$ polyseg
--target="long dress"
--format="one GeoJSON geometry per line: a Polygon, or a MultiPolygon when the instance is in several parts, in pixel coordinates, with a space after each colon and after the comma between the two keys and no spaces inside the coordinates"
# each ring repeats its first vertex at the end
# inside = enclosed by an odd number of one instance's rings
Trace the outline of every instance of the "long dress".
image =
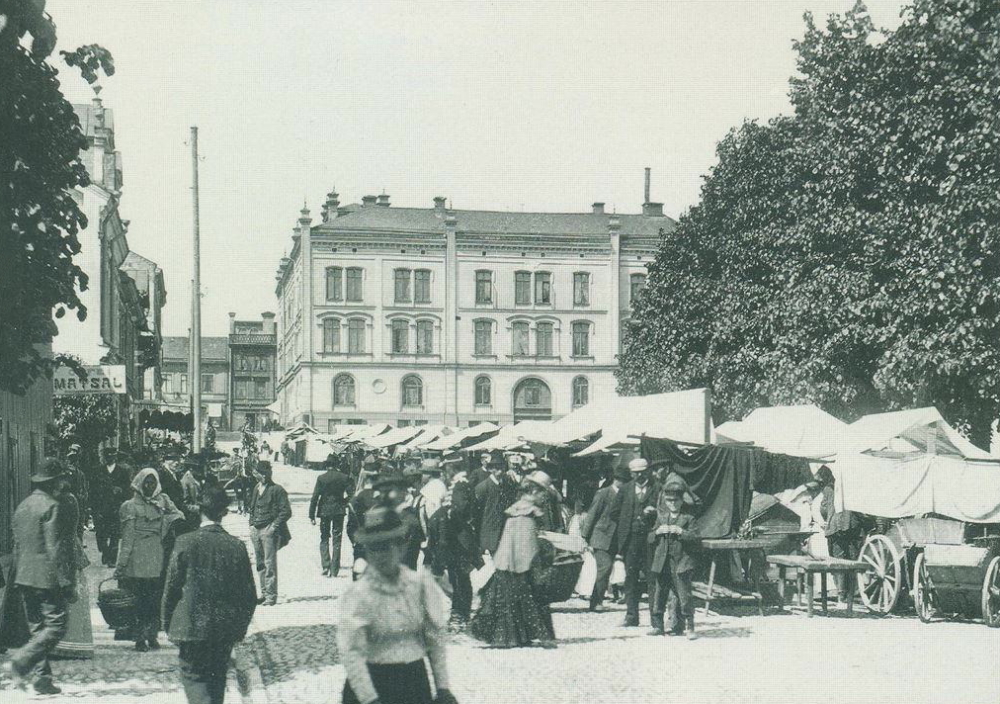
{"type": "MultiPolygon", "coordinates": [[[[69,604],[67,611],[67,631],[51,654],[54,658],[89,659],[94,658],[94,645],[90,606],[89,591],[84,569],[91,564],[85,553],[79,533],[76,533],[74,555],[77,570],[76,601],[69,604]]],[[[60,500],[73,503],[73,514],[77,509],[75,497],[65,496],[60,500]]]]}
{"type": "Polygon", "coordinates": [[[549,641],[555,638],[549,605],[537,596],[531,573],[532,562],[539,551],[536,520],[543,514],[530,500],[521,499],[506,510],[508,516],[494,559],[496,570],[481,591],[481,605],[471,622],[469,631],[475,638],[498,647],[516,647],[528,645],[533,641],[549,641]]]}

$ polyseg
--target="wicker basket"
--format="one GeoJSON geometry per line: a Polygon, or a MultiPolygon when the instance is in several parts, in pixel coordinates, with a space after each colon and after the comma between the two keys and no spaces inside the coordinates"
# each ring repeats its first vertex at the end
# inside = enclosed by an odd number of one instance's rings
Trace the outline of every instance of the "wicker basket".
{"type": "Polygon", "coordinates": [[[103,586],[114,578],[109,578],[99,582],[97,603],[106,622],[113,630],[126,629],[134,626],[137,602],[133,593],[120,588],[106,590],[103,586]]]}
{"type": "Polygon", "coordinates": [[[551,564],[541,568],[533,569],[532,574],[538,598],[549,603],[554,603],[566,601],[572,597],[583,565],[583,557],[578,553],[565,553],[559,552],[551,564]]]}

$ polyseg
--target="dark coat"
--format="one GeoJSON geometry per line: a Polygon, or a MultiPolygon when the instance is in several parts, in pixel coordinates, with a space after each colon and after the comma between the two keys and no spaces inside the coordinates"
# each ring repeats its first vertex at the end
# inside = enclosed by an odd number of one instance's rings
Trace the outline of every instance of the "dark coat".
{"type": "Polygon", "coordinates": [[[250,491],[249,512],[251,525],[259,528],[267,525],[274,524],[279,537],[278,549],[287,545],[291,538],[287,523],[292,514],[289,500],[285,489],[277,484],[269,483],[261,494],[256,486],[250,491]]]}
{"type": "Polygon", "coordinates": [[[18,505],[13,517],[13,526],[16,566],[16,584],[42,589],[52,590],[72,587],[76,584],[77,564],[76,542],[77,538],[77,514],[68,502],[62,504],[48,493],[36,489],[18,505]]]}
{"type": "Polygon", "coordinates": [[[635,482],[630,482],[622,487],[622,493],[617,535],[618,549],[619,553],[624,555],[630,544],[638,540],[645,546],[648,534],[655,522],[658,493],[658,485],[651,480],[646,486],[645,495],[641,501],[637,500],[635,482]],[[643,529],[640,535],[632,535],[633,527],[640,523],[643,529]],[[654,510],[646,511],[647,507],[654,510]],[[635,522],[638,517],[639,523],[635,522]]]}
{"type": "Polygon", "coordinates": [[[491,477],[480,483],[475,488],[476,502],[480,512],[479,535],[481,549],[493,553],[498,547],[507,516],[505,510],[516,501],[517,484],[505,473],[496,484],[491,477]]]}
{"type": "Polygon", "coordinates": [[[660,511],[653,529],[649,536],[649,541],[655,545],[652,562],[651,570],[654,574],[662,572],[669,558],[673,571],[680,573],[692,570],[696,564],[690,550],[698,539],[694,516],[682,512],[672,519],[666,512],[660,511]],[[683,532],[679,535],[656,535],[654,530],[664,525],[677,525],[681,527],[683,532]]]}
{"type": "Polygon", "coordinates": [[[311,520],[317,517],[326,518],[342,518],[347,512],[348,493],[351,487],[351,481],[348,476],[334,469],[330,469],[322,474],[317,478],[309,509],[309,516],[311,520]]]}
{"type": "Polygon", "coordinates": [[[452,501],[450,505],[442,507],[428,518],[428,553],[430,557],[431,568],[434,574],[442,575],[446,569],[468,572],[483,565],[482,553],[473,524],[472,510],[474,501],[473,488],[466,479],[455,483],[451,490],[452,501]]]}
{"type": "Polygon", "coordinates": [[[101,521],[117,523],[121,504],[130,499],[133,493],[131,486],[134,473],[128,465],[118,462],[112,472],[108,472],[106,466],[101,463],[95,466],[90,485],[91,512],[95,522],[101,521]]]}
{"type": "Polygon", "coordinates": [[[242,541],[228,534],[221,526],[212,524],[178,538],[167,572],[162,603],[163,622],[171,642],[200,641],[231,643],[241,640],[245,635],[257,603],[257,597],[247,550],[242,541]]]}
{"type": "Polygon", "coordinates": [[[370,488],[363,490],[350,500],[346,531],[349,539],[353,546],[355,559],[364,557],[364,546],[356,542],[356,535],[358,530],[363,527],[365,514],[376,504],[375,491],[370,488]]]}
{"type": "Polygon", "coordinates": [[[581,535],[593,549],[609,551],[615,551],[617,547],[616,537],[621,507],[622,495],[626,487],[630,487],[626,484],[616,492],[612,485],[599,490],[595,495],[592,503],[581,528],[581,535]]]}

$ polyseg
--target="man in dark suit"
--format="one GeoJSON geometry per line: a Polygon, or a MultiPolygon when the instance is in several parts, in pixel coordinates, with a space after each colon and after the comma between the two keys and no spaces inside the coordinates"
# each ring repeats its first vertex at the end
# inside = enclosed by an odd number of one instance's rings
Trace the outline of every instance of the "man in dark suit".
{"type": "Polygon", "coordinates": [[[468,473],[468,480],[473,490],[481,483],[491,475],[489,468],[493,458],[490,453],[485,452],[480,455],[479,460],[480,464],[468,473]]]}
{"type": "Polygon", "coordinates": [[[656,580],[655,592],[651,600],[653,628],[650,635],[663,635],[665,631],[671,635],[681,635],[687,627],[688,639],[695,639],[694,614],[691,573],[694,567],[694,559],[691,553],[692,544],[698,539],[694,517],[683,510],[685,504],[692,505],[694,501],[683,478],[672,472],[665,479],[660,491],[656,522],[650,538],[654,545],[651,571],[656,580]],[[665,611],[668,615],[667,624],[663,623],[665,611]]]}
{"type": "Polygon", "coordinates": [[[91,477],[91,490],[92,516],[96,530],[97,547],[101,554],[103,565],[114,567],[117,561],[118,545],[120,537],[120,524],[119,511],[122,503],[132,497],[131,481],[133,477],[131,469],[123,462],[117,450],[111,446],[101,450],[101,461],[91,477]]]}
{"type": "Polygon", "coordinates": [[[619,466],[615,469],[613,481],[611,485],[597,491],[581,528],[581,535],[588,543],[593,552],[596,564],[596,579],[590,600],[589,611],[601,611],[618,547],[617,536],[621,505],[621,493],[623,485],[631,478],[628,468],[619,466]]]}
{"type": "Polygon", "coordinates": [[[465,472],[461,471],[452,474],[450,470],[445,470],[452,475],[448,478],[449,490],[443,504],[428,520],[428,551],[432,574],[441,577],[446,569],[452,589],[451,623],[453,628],[461,629],[470,619],[473,594],[470,572],[483,566],[482,553],[473,524],[472,509],[474,502],[473,491],[465,472]]]}
{"type": "MultiPolygon", "coordinates": [[[[625,572],[626,627],[639,626],[639,601],[644,585],[651,597],[654,592],[654,582],[650,579],[649,562],[648,535],[656,519],[657,487],[651,479],[648,463],[645,459],[633,459],[628,466],[632,479],[621,491],[621,507],[617,535],[618,551],[624,560],[625,572]]],[[[652,608],[652,597],[649,604],[652,608]]]]}
{"type": "Polygon", "coordinates": [[[341,560],[341,544],[347,508],[348,494],[351,482],[348,476],[338,470],[336,456],[331,454],[326,461],[327,470],[317,478],[309,509],[310,522],[314,525],[318,516],[320,523],[320,554],[323,576],[336,577],[339,571],[341,560]]]}
{"type": "Polygon", "coordinates": [[[516,501],[518,483],[505,468],[502,459],[493,457],[489,466],[490,476],[475,487],[476,506],[479,512],[479,534],[481,551],[488,552],[492,555],[498,547],[506,519],[505,510],[516,501]]]}
{"type": "Polygon", "coordinates": [[[3,665],[3,674],[21,687],[30,678],[36,693],[46,695],[58,694],[62,691],[53,684],[48,658],[65,634],[68,626],[68,605],[76,600],[76,559],[75,548],[78,515],[67,507],[73,504],[60,501],[66,469],[58,459],[47,459],[39,471],[30,476],[34,491],[19,504],[12,518],[15,548],[15,581],[21,592],[30,633],[27,643],[12,652],[10,660],[3,665]]]}
{"type": "Polygon", "coordinates": [[[228,534],[220,524],[228,509],[229,499],[224,489],[209,486],[199,499],[201,522],[200,528],[179,538],[168,568],[162,602],[162,617],[170,640],[179,646],[180,676],[189,704],[223,704],[228,666],[233,645],[244,638],[256,606],[256,593],[247,550],[242,541],[228,534]]]}

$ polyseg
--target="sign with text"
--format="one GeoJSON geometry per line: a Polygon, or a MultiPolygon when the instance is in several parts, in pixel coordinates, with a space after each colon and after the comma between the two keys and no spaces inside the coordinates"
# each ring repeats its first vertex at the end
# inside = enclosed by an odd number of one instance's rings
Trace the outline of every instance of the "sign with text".
{"type": "Polygon", "coordinates": [[[53,376],[53,389],[56,396],[78,395],[123,394],[127,393],[125,365],[83,366],[86,375],[82,378],[73,370],[67,367],[61,367],[56,370],[53,376]]]}

